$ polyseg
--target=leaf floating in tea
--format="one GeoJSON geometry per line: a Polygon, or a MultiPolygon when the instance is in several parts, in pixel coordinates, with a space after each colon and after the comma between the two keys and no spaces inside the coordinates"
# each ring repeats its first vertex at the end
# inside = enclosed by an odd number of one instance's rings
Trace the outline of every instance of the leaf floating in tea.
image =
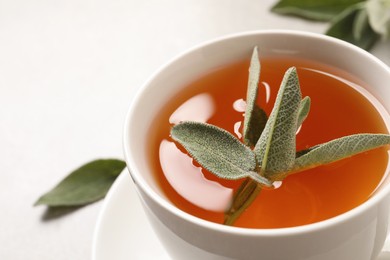
{"type": "Polygon", "coordinates": [[[173,139],[181,144],[189,153],[194,159],[206,169],[218,176],[227,179],[240,179],[245,177],[249,177],[253,178],[267,186],[271,186],[271,183],[266,179],[260,176],[255,172],[256,164],[255,156],[252,150],[243,144],[231,134],[225,130],[209,124],[194,122],[184,122],[174,126],[171,130],[171,135],[173,139]]]}
{"type": "Polygon", "coordinates": [[[315,167],[321,165],[328,164],[360,153],[386,145],[390,144],[390,136],[383,134],[356,134],[335,139],[326,143],[318,145],[309,150],[296,159],[294,166],[291,171],[300,171],[315,167]]]}
{"type": "Polygon", "coordinates": [[[260,70],[261,68],[258,55],[257,47],[255,47],[252,56],[249,71],[249,75],[247,92],[246,101],[246,107],[244,120],[243,135],[244,143],[249,146],[255,146],[265,126],[267,120],[267,116],[263,109],[257,106],[256,102],[258,93],[258,87],[260,75],[260,70]]]}
{"type": "Polygon", "coordinates": [[[298,113],[301,101],[301,93],[297,73],[295,68],[290,68],[286,73],[284,77],[273,108],[266,125],[255,147],[254,151],[260,167],[261,167],[261,175],[268,177],[272,177],[273,174],[288,171],[294,164],[296,151],[295,136],[297,128],[297,123],[298,113]]]}

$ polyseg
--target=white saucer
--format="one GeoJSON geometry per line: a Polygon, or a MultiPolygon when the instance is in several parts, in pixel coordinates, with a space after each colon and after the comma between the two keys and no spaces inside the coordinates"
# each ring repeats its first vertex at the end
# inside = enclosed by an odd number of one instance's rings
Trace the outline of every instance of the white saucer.
{"type": "Polygon", "coordinates": [[[145,259],[167,260],[170,259],[154,233],[148,222],[139,199],[136,193],[134,184],[127,170],[124,170],[114,183],[106,197],[98,219],[94,235],[92,257],[93,260],[107,260],[116,259],[114,260],[145,259]]]}
{"type": "MultiPolygon", "coordinates": [[[[96,225],[92,250],[92,260],[127,260],[132,259],[137,260],[146,259],[167,260],[170,258],[160,243],[149,224],[138,197],[136,193],[134,185],[129,173],[125,170],[120,175],[111,188],[106,197],[96,225]]],[[[390,252],[384,252],[379,256],[378,260],[390,260],[390,252]]],[[[384,251],[390,251],[390,239],[387,240],[384,247],[384,251]]]]}

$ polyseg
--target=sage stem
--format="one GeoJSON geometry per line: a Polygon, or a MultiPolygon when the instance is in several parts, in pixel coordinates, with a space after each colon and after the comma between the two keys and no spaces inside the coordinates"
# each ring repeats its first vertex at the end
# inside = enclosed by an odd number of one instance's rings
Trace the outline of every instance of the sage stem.
{"type": "Polygon", "coordinates": [[[255,199],[262,189],[262,185],[253,179],[247,178],[240,186],[237,191],[233,198],[233,202],[229,210],[225,213],[225,217],[224,224],[227,225],[233,225],[234,223],[242,213],[244,211],[248,208],[255,199]]]}

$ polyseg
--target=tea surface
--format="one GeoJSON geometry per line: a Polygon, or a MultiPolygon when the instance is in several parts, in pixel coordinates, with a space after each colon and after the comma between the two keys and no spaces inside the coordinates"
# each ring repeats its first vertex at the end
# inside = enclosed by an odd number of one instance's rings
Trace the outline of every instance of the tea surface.
{"type": "MultiPolygon", "coordinates": [[[[235,191],[243,180],[236,181],[221,180],[201,167],[168,137],[172,124],[187,120],[207,122],[223,128],[240,138],[242,125],[248,75],[249,61],[242,61],[216,70],[188,85],[173,99],[172,103],[166,105],[155,120],[155,127],[150,130],[151,141],[150,146],[150,160],[156,177],[163,191],[172,203],[184,211],[197,217],[222,224],[225,212],[235,191]]],[[[386,148],[380,148],[328,165],[319,167],[289,176],[276,189],[270,190],[263,189],[256,199],[233,225],[250,228],[282,228],[309,224],[330,218],[345,212],[366,201],[378,186],[382,179],[388,163],[388,154],[386,148]]],[[[310,96],[312,103],[310,113],[297,134],[297,151],[343,136],[358,133],[387,133],[388,131],[379,113],[366,97],[358,91],[359,87],[355,83],[364,84],[357,79],[333,68],[305,60],[276,58],[261,59],[261,73],[258,103],[269,115],[271,110],[284,73],[291,66],[297,67],[303,96],[310,96]]]]}

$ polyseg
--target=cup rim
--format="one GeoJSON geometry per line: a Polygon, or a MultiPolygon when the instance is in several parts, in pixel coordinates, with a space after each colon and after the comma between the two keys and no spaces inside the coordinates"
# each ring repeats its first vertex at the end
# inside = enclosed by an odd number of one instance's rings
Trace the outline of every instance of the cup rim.
{"type": "MultiPolygon", "coordinates": [[[[366,51],[350,43],[322,34],[295,30],[272,29],[268,30],[256,30],[230,34],[200,43],[180,53],[161,66],[156,70],[138,90],[132,100],[125,119],[123,135],[123,146],[125,159],[130,175],[136,186],[140,188],[156,203],[171,213],[182,219],[198,226],[220,232],[234,235],[259,236],[273,237],[282,235],[287,236],[309,233],[329,228],[345,222],[356,217],[376,205],[386,197],[390,192],[390,184],[383,189],[379,190],[375,195],[356,207],[348,211],[331,218],[317,222],[309,224],[291,227],[266,229],[244,228],[240,227],[228,226],[208,221],[194,216],[176,207],[154,191],[141,176],[137,171],[136,163],[131,157],[129,137],[127,132],[130,127],[130,122],[133,112],[140,100],[142,94],[148,87],[153,79],[166,69],[165,68],[173,64],[178,60],[191,53],[201,48],[224,41],[247,36],[264,35],[278,35],[295,36],[319,39],[342,47],[346,47],[373,61],[385,70],[390,76],[390,68],[378,58],[366,51]]],[[[386,170],[389,171],[390,161],[386,170]]]]}

